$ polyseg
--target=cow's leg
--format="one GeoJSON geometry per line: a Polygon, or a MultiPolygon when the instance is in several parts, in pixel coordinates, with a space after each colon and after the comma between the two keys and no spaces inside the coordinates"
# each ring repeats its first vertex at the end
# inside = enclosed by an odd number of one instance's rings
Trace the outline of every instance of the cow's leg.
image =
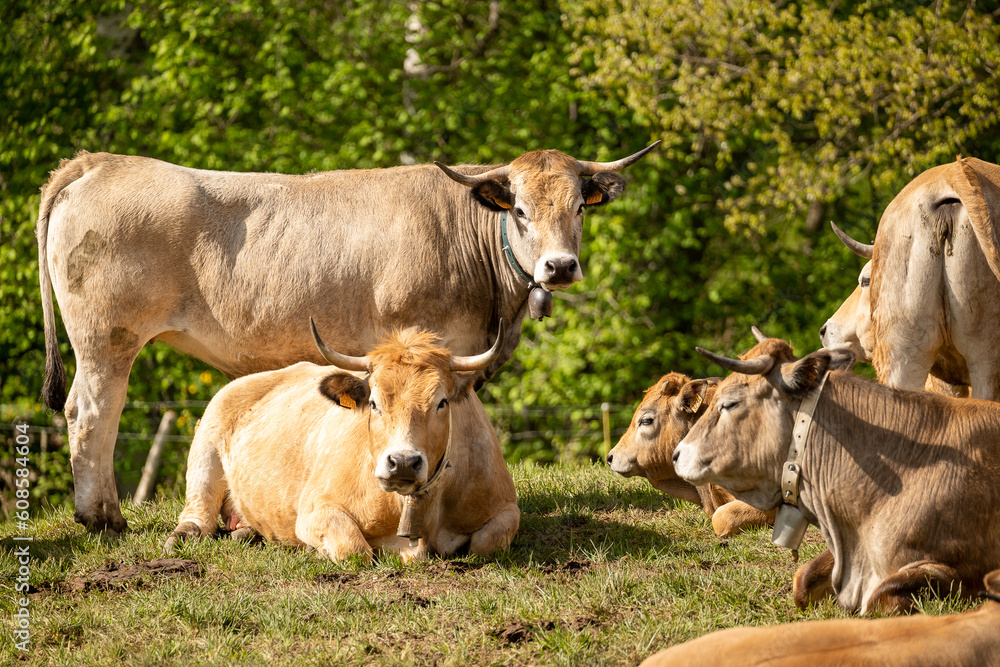
{"type": "Polygon", "coordinates": [[[469,543],[469,553],[475,555],[488,555],[498,550],[506,550],[517,532],[519,525],[520,511],[515,504],[505,508],[496,514],[484,525],[471,535],[469,543]]]}
{"type": "Polygon", "coordinates": [[[227,499],[228,487],[216,445],[209,429],[198,429],[189,451],[186,478],[185,506],[178,518],[178,526],[164,545],[165,551],[172,552],[178,543],[184,540],[212,535],[217,529],[219,516],[227,499]]]}
{"type": "Polygon", "coordinates": [[[760,510],[740,501],[734,500],[719,507],[712,516],[712,523],[715,534],[719,537],[727,537],[736,535],[746,528],[753,528],[773,525],[777,510],[765,511],[760,510]]]}
{"type": "Polygon", "coordinates": [[[932,561],[919,561],[905,566],[882,581],[863,604],[862,613],[867,613],[878,609],[885,613],[911,613],[916,603],[914,597],[927,588],[936,588],[939,593],[945,593],[953,589],[960,580],[957,572],[949,566],[932,561]]]}
{"type": "Polygon", "coordinates": [[[823,553],[798,568],[793,579],[793,598],[799,610],[805,610],[808,606],[834,594],[831,578],[834,564],[833,553],[826,549],[823,553]]]}
{"type": "Polygon", "coordinates": [[[343,560],[354,554],[360,554],[367,562],[372,560],[373,550],[366,540],[357,522],[345,511],[336,507],[318,505],[313,511],[298,515],[295,529],[296,537],[304,543],[315,548],[325,556],[336,562],[343,560]]]}
{"type": "Polygon", "coordinates": [[[75,493],[75,520],[93,531],[123,532],[127,527],[119,506],[113,468],[113,458],[119,420],[125,404],[129,371],[138,349],[123,355],[119,349],[96,363],[91,359],[101,359],[100,355],[77,354],[77,371],[65,406],[75,493]]]}

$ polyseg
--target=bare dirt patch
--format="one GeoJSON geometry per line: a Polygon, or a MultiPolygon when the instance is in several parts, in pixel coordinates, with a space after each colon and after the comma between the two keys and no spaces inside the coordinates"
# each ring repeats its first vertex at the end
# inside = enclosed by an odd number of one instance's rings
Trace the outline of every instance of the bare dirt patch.
{"type": "Polygon", "coordinates": [[[143,587],[151,585],[153,579],[161,577],[201,577],[205,568],[199,563],[192,560],[169,558],[141,561],[129,565],[116,561],[110,561],[88,574],[75,576],[60,582],[42,582],[31,592],[41,594],[48,592],[73,593],[85,593],[97,590],[112,590],[129,586],[133,588],[143,587]]]}

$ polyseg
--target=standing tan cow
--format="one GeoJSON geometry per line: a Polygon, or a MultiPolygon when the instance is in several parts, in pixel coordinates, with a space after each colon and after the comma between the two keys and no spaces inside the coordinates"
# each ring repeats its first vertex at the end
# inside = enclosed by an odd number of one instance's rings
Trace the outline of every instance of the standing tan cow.
{"type": "MultiPolygon", "coordinates": [[[[871,280],[873,245],[863,244],[850,238],[831,222],[831,227],[846,246],[860,256],[869,260],[862,268],[858,280],[858,285],[852,293],[820,329],[820,340],[826,348],[846,348],[852,351],[859,361],[871,362],[875,347],[872,317],[870,284],[871,280]]],[[[963,359],[957,357],[953,347],[943,347],[938,350],[937,357],[925,381],[924,389],[955,397],[969,397],[969,384],[968,370],[963,359]]]]}
{"type": "Polygon", "coordinates": [[[519,517],[513,480],[504,462],[499,442],[471,385],[481,369],[488,367],[501,351],[502,335],[492,350],[476,357],[453,356],[433,334],[409,329],[390,336],[366,357],[349,357],[332,351],[316,337],[325,359],[344,371],[304,362],[279,370],[249,375],[225,386],[207,408],[189,452],[185,506],[167,546],[169,551],[182,539],[214,534],[221,512],[225,522],[234,514],[263,536],[286,544],[311,546],[335,561],[357,553],[370,559],[375,550],[396,551],[406,559],[452,553],[465,545],[472,554],[487,554],[507,547],[518,529],[519,517]],[[423,529],[416,545],[396,532],[406,495],[420,498],[423,529]],[[346,371],[368,372],[363,378],[346,371]]]}
{"type": "Polygon", "coordinates": [[[613,471],[625,477],[644,476],[653,487],[671,496],[697,504],[712,518],[714,532],[721,537],[736,535],[746,528],[773,525],[774,511],[764,512],[734,499],[732,495],[720,487],[712,484],[695,486],[681,479],[675,472],[672,460],[674,449],[705,411],[715,391],[716,378],[693,380],[682,374],[674,372],[664,376],[653,386],[649,388],[635,413],[627,430],[615,447],[608,453],[607,462],[613,471]]]}
{"type": "Polygon", "coordinates": [[[349,170],[300,175],[220,172],[186,168],[144,157],[83,153],[61,164],[43,188],[37,229],[46,347],[45,401],[52,409],[66,409],[75,488],[76,519],[93,530],[126,528],[119,508],[112,463],[119,418],[124,405],[130,367],[143,345],[154,337],[203,360],[233,378],[302,361],[322,362],[302,324],[312,315],[334,333],[333,347],[355,355],[372,348],[380,331],[415,326],[441,334],[445,346],[461,355],[486,348],[500,320],[511,323],[500,356],[479,374],[482,381],[509,359],[518,341],[529,297],[568,287],[583,277],[578,259],[584,208],[612,202],[624,189],[624,180],[617,172],[644,156],[653,146],[627,158],[607,163],[580,161],[558,151],[533,151],[499,167],[423,165],[370,170],[349,170]],[[54,291],[76,359],[76,375],[67,400],[51,295],[54,291]]]}
{"type": "Polygon", "coordinates": [[[949,384],[969,384],[972,397],[1000,401],[1000,349],[995,332],[1000,316],[1000,251],[994,219],[1000,212],[1000,166],[970,157],[923,172],[899,193],[884,211],[873,246],[854,244],[871,258],[870,285],[871,358],[881,382],[902,389],[920,389],[934,367],[936,376],[949,384]]]}
{"type": "Polygon", "coordinates": [[[718,631],[654,654],[641,663],[640,667],[744,667],[763,665],[774,667],[824,666],[879,667],[1000,667],[1000,570],[994,570],[985,577],[984,584],[990,599],[977,610],[942,616],[916,615],[902,618],[831,620],[789,623],[760,628],[742,627],[718,631]]]}
{"type": "Polygon", "coordinates": [[[826,372],[853,363],[853,355],[847,350],[821,350],[797,360],[787,342],[767,338],[738,361],[698,349],[701,353],[734,373],[719,384],[709,409],[674,451],[676,473],[693,484],[715,483],[759,509],[772,509],[797,493],[798,506],[807,520],[820,528],[829,551],[799,569],[792,590],[799,605],[830,594],[847,610],[906,609],[912,604],[911,595],[932,581],[945,590],[961,585],[964,595],[979,591],[983,576],[1000,561],[1000,404],[892,389],[844,371],[826,372]],[[811,413],[811,428],[801,437],[797,425],[811,413]]]}

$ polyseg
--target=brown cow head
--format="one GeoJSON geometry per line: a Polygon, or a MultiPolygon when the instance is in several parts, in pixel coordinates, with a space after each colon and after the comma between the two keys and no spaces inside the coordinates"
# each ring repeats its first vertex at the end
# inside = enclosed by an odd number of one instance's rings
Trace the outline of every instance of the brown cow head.
{"type": "Polygon", "coordinates": [[[693,380],[679,373],[671,373],[664,376],[648,390],[636,411],[626,432],[607,456],[607,462],[613,471],[625,477],[643,476],[657,489],[672,496],[700,504],[701,500],[694,486],[679,478],[674,470],[672,459],[674,449],[705,410],[714,393],[718,378],[693,380]]]}
{"type": "Polygon", "coordinates": [[[367,377],[361,378],[346,372],[334,372],[321,381],[319,389],[323,395],[342,408],[368,411],[369,447],[375,466],[375,475],[382,490],[406,495],[414,492],[433,475],[445,454],[451,435],[450,405],[459,403],[471,394],[470,388],[479,371],[489,366],[500,353],[503,337],[503,323],[493,349],[483,354],[467,357],[453,356],[434,334],[413,329],[392,333],[365,357],[352,357],[335,352],[322,343],[313,325],[313,334],[321,353],[332,364],[347,371],[368,371],[367,377]]]}
{"type": "Polygon", "coordinates": [[[584,207],[606,204],[624,192],[625,180],[616,172],[640,159],[661,142],[657,141],[642,151],[618,161],[606,163],[580,161],[556,150],[535,151],[526,153],[507,164],[478,175],[459,174],[441,163],[435,162],[450,178],[471,188],[473,197],[484,206],[495,211],[507,211],[509,215],[507,227],[511,248],[518,262],[533,278],[534,282],[550,291],[569,287],[583,278],[579,258],[584,207]]]}
{"type": "Polygon", "coordinates": [[[738,499],[763,510],[772,509],[780,503],[780,471],[788,451],[795,413],[803,397],[811,391],[826,371],[849,367],[854,363],[854,355],[848,350],[819,350],[799,360],[793,355],[791,345],[778,339],[765,339],[740,359],[729,359],[698,348],[699,352],[716,363],[735,372],[720,382],[706,413],[676,448],[673,459],[677,474],[694,485],[715,483],[729,491],[738,499]]]}

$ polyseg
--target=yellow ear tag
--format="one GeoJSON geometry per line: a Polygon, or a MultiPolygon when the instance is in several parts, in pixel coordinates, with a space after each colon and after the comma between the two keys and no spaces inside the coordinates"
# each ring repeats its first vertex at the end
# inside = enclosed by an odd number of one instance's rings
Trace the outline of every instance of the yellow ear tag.
{"type": "Polygon", "coordinates": [[[511,205],[505,201],[499,200],[501,199],[494,198],[494,202],[499,206],[504,209],[510,209],[511,205]]]}
{"type": "Polygon", "coordinates": [[[697,411],[701,406],[703,402],[703,397],[699,394],[700,395],[696,395],[696,402],[690,407],[685,410],[693,414],[697,412],[697,411]]]}
{"type": "Polygon", "coordinates": [[[598,191],[588,196],[585,202],[588,205],[596,204],[601,202],[603,198],[603,194],[599,191],[598,191]]]}
{"type": "Polygon", "coordinates": [[[357,404],[350,396],[346,394],[342,394],[339,398],[340,405],[346,408],[350,409],[354,409],[357,404]]]}

